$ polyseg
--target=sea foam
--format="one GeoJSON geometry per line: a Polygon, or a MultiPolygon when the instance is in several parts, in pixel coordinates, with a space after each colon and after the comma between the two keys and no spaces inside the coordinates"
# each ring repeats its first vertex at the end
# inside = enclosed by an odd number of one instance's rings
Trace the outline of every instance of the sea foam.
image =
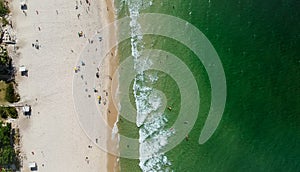
{"type": "Polygon", "coordinates": [[[139,165],[143,172],[168,171],[172,171],[170,168],[171,163],[168,159],[167,156],[162,153],[162,148],[168,144],[168,138],[176,131],[164,129],[168,121],[164,114],[158,110],[162,105],[163,97],[156,91],[152,88],[150,83],[154,83],[159,79],[156,73],[146,74],[145,71],[151,68],[152,63],[151,59],[143,58],[140,52],[144,49],[143,36],[141,31],[141,27],[138,21],[140,10],[152,5],[152,1],[132,0],[127,0],[131,21],[130,20],[131,34],[131,50],[133,58],[135,71],[139,74],[134,78],[133,91],[135,100],[137,113],[136,124],[139,128],[139,138],[140,148],[139,146],[140,161],[139,165]]]}

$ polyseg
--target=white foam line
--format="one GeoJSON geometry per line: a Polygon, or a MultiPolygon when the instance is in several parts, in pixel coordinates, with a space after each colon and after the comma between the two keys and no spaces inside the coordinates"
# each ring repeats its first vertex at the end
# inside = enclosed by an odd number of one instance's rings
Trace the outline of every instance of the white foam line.
{"type": "Polygon", "coordinates": [[[128,0],[127,3],[129,7],[130,16],[131,20],[130,24],[131,30],[131,49],[134,62],[134,68],[139,75],[134,78],[133,90],[136,106],[137,112],[136,125],[140,127],[139,132],[139,140],[140,146],[139,150],[140,156],[140,161],[139,165],[143,172],[154,171],[172,171],[168,167],[172,164],[165,155],[159,152],[168,142],[167,138],[174,134],[174,131],[166,130],[164,128],[168,121],[164,115],[160,112],[156,112],[160,107],[162,103],[162,99],[151,87],[145,86],[145,80],[149,79],[152,83],[158,80],[157,74],[153,76],[154,75],[145,75],[144,71],[149,70],[152,64],[151,60],[145,58],[141,58],[140,50],[144,49],[143,48],[143,38],[140,24],[138,23],[139,13],[141,9],[146,7],[152,5],[152,1],[142,3],[142,0],[128,0]],[[144,156],[149,155],[149,151],[151,156],[144,156]]]}

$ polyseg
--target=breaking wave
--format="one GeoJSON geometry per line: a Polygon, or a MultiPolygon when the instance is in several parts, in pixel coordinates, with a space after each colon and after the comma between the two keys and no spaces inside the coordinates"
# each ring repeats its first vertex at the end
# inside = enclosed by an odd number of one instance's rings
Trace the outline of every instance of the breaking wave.
{"type": "Polygon", "coordinates": [[[167,145],[169,137],[174,134],[175,130],[167,130],[165,127],[168,121],[163,112],[159,111],[163,103],[163,98],[162,94],[151,87],[151,84],[155,83],[158,79],[157,73],[146,74],[145,71],[151,68],[152,63],[150,59],[143,57],[140,52],[144,49],[143,36],[140,25],[138,21],[140,11],[152,5],[152,0],[127,0],[126,2],[129,8],[131,35],[131,51],[134,63],[134,70],[139,74],[134,78],[133,90],[136,106],[137,115],[136,124],[139,128],[139,146],[140,161],[139,165],[143,172],[166,171],[172,171],[170,167],[171,163],[168,159],[167,156],[160,152],[163,147],[167,145]]]}

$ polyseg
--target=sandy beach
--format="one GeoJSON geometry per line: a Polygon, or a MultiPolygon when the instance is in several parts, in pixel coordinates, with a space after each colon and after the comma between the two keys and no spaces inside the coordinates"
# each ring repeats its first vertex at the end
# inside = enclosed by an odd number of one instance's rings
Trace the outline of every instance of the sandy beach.
{"type": "MultiPolygon", "coordinates": [[[[26,3],[28,8],[24,13],[20,8],[20,1],[11,1],[10,6],[12,13],[12,24],[17,36],[16,53],[14,60],[17,68],[21,65],[25,65],[28,70],[28,77],[23,77],[17,74],[16,81],[18,84],[18,91],[21,96],[21,102],[18,104],[29,104],[32,108],[31,118],[20,115],[17,125],[20,129],[21,139],[21,147],[22,167],[21,171],[31,171],[28,167],[28,162],[36,162],[38,166],[38,171],[45,171],[49,172],[58,171],[72,172],[93,171],[114,171],[118,166],[116,162],[116,157],[110,155],[98,147],[94,145],[94,140],[88,137],[79,124],[79,123],[73,99],[73,88],[74,67],[78,62],[79,57],[85,46],[89,40],[94,35],[96,30],[106,25],[114,20],[114,16],[113,3],[108,0],[90,1],[88,4],[86,1],[52,0],[39,1],[37,0],[31,0],[26,3]],[[82,37],[77,36],[82,31],[82,37]],[[38,44],[38,49],[34,46],[38,44]]],[[[108,76],[112,73],[118,63],[115,53],[113,59],[105,62],[107,63],[101,71],[106,71],[108,76]]],[[[109,110],[111,114],[106,118],[110,127],[114,124],[117,113],[116,109],[109,103],[110,97],[108,97],[109,110]]],[[[102,139],[110,146],[110,133],[105,128],[100,132],[107,137],[102,139]]],[[[103,84],[108,88],[110,83],[105,81],[102,77],[103,84]]],[[[102,112],[107,113],[107,109],[103,108],[102,112]]],[[[114,40],[112,33],[110,42],[114,40]]]]}

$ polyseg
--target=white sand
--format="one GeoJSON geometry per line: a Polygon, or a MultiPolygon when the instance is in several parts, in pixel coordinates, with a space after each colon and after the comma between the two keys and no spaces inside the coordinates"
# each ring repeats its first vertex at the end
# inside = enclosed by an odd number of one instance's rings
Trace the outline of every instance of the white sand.
{"type": "Polygon", "coordinates": [[[61,172],[80,172],[107,171],[107,154],[94,145],[81,129],[75,112],[72,94],[72,81],[74,73],[73,69],[83,48],[89,38],[95,33],[96,29],[106,24],[108,15],[107,11],[106,2],[102,0],[98,2],[92,0],[88,13],[86,11],[88,6],[84,0],[82,0],[82,5],[78,2],[79,9],[75,10],[76,0],[28,0],[27,5],[28,5],[27,16],[20,10],[20,1],[16,0],[11,2],[13,26],[17,34],[17,44],[20,55],[14,60],[19,62],[17,65],[25,65],[29,70],[29,77],[23,77],[17,76],[18,89],[21,96],[21,104],[29,103],[32,107],[32,114],[30,120],[21,115],[18,124],[20,128],[23,163],[22,171],[29,171],[27,166],[28,162],[35,161],[38,165],[38,171],[61,172]],[[32,45],[37,39],[41,46],[39,50],[32,47],[32,45]],[[77,34],[79,31],[83,31],[87,38],[79,38],[77,34]],[[78,13],[80,13],[80,19],[76,18],[78,13]],[[89,144],[94,147],[88,148],[89,144]],[[39,26],[41,31],[37,30],[39,26]]]}

